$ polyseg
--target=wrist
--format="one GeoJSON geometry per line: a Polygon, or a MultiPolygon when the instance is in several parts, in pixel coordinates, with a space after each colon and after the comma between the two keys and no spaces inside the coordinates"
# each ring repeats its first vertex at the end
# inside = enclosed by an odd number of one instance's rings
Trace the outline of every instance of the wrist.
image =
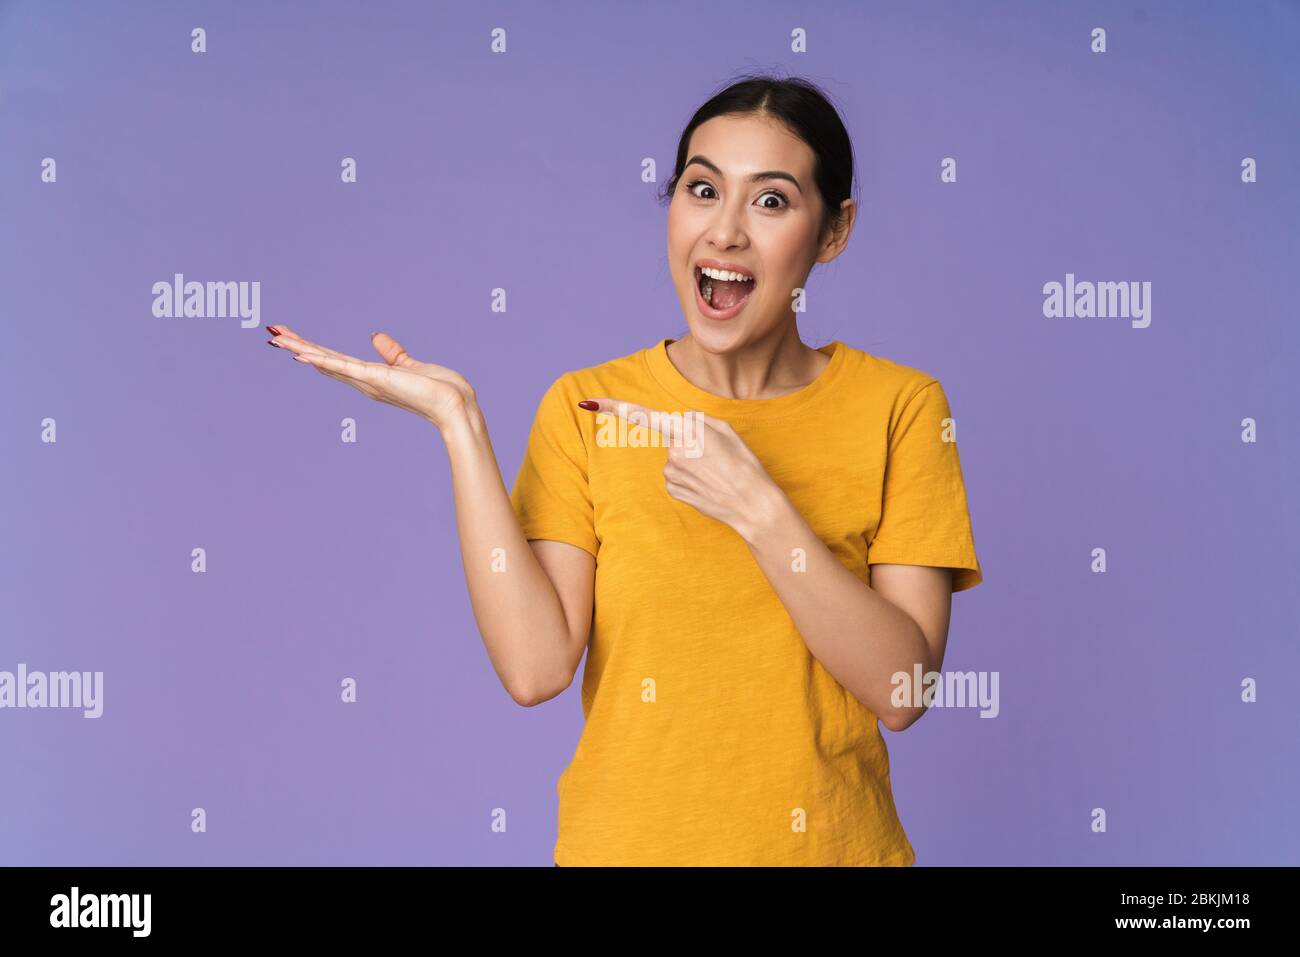
{"type": "Polygon", "coordinates": [[[434,422],[448,446],[478,442],[486,433],[486,421],[475,399],[469,398],[459,404],[439,422],[434,422]]]}
{"type": "Polygon", "coordinates": [[[735,530],[751,548],[762,548],[775,536],[782,534],[782,529],[787,527],[793,507],[788,498],[778,485],[767,477],[752,494],[746,498],[745,516],[737,524],[735,530]]]}

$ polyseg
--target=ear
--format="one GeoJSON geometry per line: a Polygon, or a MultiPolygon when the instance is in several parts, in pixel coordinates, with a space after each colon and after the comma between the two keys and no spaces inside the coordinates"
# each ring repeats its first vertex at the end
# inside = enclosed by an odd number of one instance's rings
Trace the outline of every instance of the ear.
{"type": "Polygon", "coordinates": [[[857,203],[851,198],[846,198],[841,204],[838,218],[832,222],[823,241],[816,262],[830,262],[841,254],[847,245],[856,219],[857,203]]]}

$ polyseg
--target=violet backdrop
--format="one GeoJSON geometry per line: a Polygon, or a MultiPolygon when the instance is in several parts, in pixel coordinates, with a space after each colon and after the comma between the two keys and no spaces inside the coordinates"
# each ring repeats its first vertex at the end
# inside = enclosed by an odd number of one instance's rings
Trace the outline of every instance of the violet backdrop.
{"type": "Polygon", "coordinates": [[[645,156],[669,177],[678,136],[694,109],[736,72],[771,68],[819,82],[842,110],[857,152],[861,213],[847,253],[810,283],[805,342],[841,341],[938,376],[954,407],[983,585],[956,596],[945,669],[1000,672],[1001,715],[937,709],[889,743],[896,803],[920,864],[1300,864],[1297,607],[1297,343],[1294,282],[1300,258],[1300,6],[1295,3],[778,3],[709,4],[0,3],[0,669],[104,671],[104,711],[0,709],[0,865],[551,864],[558,779],[582,731],[578,686],[532,710],[512,703],[488,663],[465,590],[445,452],[433,428],[267,348],[267,322],[370,359],[369,332],[389,330],[417,356],[461,370],[479,391],[508,488],[513,483],[537,401],[553,378],[686,332],[666,263],[666,211],[640,176],[645,156]],[[154,318],[151,286],[180,272],[199,281],[261,281],[261,321],[154,318]],[[1042,285],[1084,280],[1152,282],[1152,321],[1044,318],[1042,285]],[[342,677],[358,678],[358,703],[339,704],[342,677]],[[340,182],[342,157],[357,158],[358,183],[340,182]],[[357,419],[358,443],[339,442],[342,418],[357,419]],[[942,158],[958,159],[958,182],[940,182],[942,158]],[[789,52],[793,29],[807,29],[808,53],[789,52]],[[191,808],[207,810],[207,833],[190,832],[191,808]],[[1092,807],[1107,809],[1107,833],[1091,833],[1092,807]],[[1107,53],[1090,52],[1092,28],[1107,29],[1107,53]],[[490,311],[495,286],[508,288],[508,312],[490,311]],[[489,51],[494,27],[507,30],[508,53],[489,51]],[[1107,549],[1108,572],[1089,571],[1094,547],[1107,549]],[[1242,158],[1258,162],[1258,183],[1241,182],[1242,158]],[[207,549],[207,572],[190,571],[193,547],[207,549]],[[207,53],[190,52],[195,26],[207,30],[207,53]],[[1258,702],[1240,701],[1245,677],[1258,681],[1258,702]],[[57,183],[41,182],[43,158],[57,160],[57,183]],[[58,442],[40,441],[44,418],[57,420],[58,442]],[[1258,442],[1240,441],[1245,417],[1258,422],[1258,442]],[[508,812],[506,833],[490,829],[495,807],[508,812]]]}

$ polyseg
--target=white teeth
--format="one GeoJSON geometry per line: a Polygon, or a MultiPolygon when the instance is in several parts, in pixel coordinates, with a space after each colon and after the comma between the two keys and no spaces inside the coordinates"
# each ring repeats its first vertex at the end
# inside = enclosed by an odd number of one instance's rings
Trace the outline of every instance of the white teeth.
{"type": "Polygon", "coordinates": [[[699,267],[704,275],[717,280],[739,282],[748,281],[752,281],[753,277],[745,274],[716,269],[709,267],[699,267]]]}

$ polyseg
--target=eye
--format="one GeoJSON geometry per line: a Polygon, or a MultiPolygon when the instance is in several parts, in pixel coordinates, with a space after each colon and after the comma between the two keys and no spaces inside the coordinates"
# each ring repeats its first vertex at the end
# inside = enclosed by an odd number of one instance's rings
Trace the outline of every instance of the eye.
{"type": "MultiPolygon", "coordinates": [[[[702,199],[709,199],[716,198],[716,192],[709,182],[702,180],[696,180],[686,184],[685,189],[697,198],[702,199]],[[715,196],[705,196],[695,192],[696,187],[701,186],[715,192],[715,196]]],[[[760,197],[759,202],[763,201],[764,197],[774,196],[781,200],[780,206],[762,205],[763,209],[775,211],[789,206],[789,200],[780,190],[772,189],[764,192],[760,197]]]]}
{"type": "Polygon", "coordinates": [[[712,198],[710,197],[704,197],[693,192],[696,186],[704,186],[712,191],[713,187],[705,181],[701,180],[697,180],[687,184],[685,188],[689,192],[690,192],[698,198],[712,198]]]}

